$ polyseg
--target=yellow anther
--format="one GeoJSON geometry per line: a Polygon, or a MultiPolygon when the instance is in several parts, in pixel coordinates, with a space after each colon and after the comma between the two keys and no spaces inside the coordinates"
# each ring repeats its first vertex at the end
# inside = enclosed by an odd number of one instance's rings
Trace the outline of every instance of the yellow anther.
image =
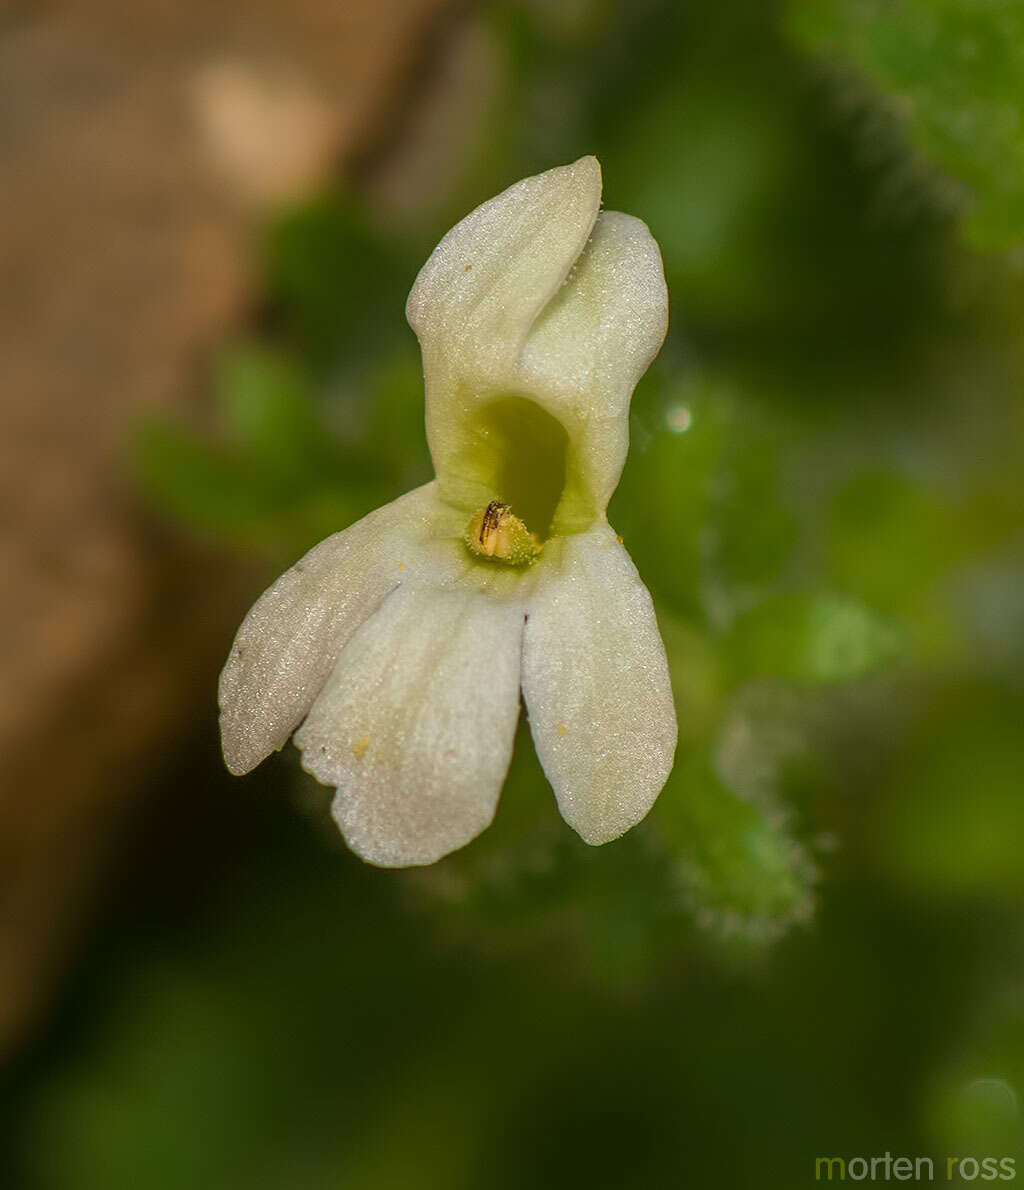
{"type": "Polygon", "coordinates": [[[480,557],[514,566],[527,565],[537,557],[541,548],[535,535],[529,532],[525,524],[513,514],[509,506],[498,501],[492,501],[471,519],[465,531],[465,540],[468,548],[480,557]]]}

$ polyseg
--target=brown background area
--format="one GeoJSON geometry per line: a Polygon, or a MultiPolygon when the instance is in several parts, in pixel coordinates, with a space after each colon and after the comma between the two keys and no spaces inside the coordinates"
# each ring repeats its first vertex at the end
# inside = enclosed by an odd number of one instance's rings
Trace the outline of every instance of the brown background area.
{"type": "MultiPolygon", "coordinates": [[[[252,299],[246,272],[248,238],[261,211],[363,158],[401,127],[424,48],[455,11],[445,0],[249,1],[243,5],[63,0],[8,9],[0,18],[0,216],[3,287],[0,291],[0,524],[2,531],[0,714],[0,1050],[9,1048],[38,1016],[101,889],[104,864],[143,780],[179,742],[189,720],[209,704],[225,640],[253,591],[225,559],[169,539],[136,508],[119,465],[127,432],[140,416],[201,401],[203,368],[211,347],[244,321],[252,299]]],[[[396,190],[395,176],[385,170],[382,184],[396,190]]]]}

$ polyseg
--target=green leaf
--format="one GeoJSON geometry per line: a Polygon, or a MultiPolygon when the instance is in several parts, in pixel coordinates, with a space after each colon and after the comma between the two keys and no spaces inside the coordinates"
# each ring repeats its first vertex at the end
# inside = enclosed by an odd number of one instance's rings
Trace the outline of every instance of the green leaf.
{"type": "Polygon", "coordinates": [[[817,871],[801,845],[789,834],[780,812],[767,812],[759,803],[743,798],[723,783],[706,752],[697,752],[678,762],[651,815],[673,857],[677,879],[700,924],[726,935],[736,935],[756,941],[772,938],[793,923],[807,919],[813,908],[812,890],[817,871]]]}
{"type": "Polygon", "coordinates": [[[140,426],[131,443],[131,466],[137,486],[151,504],[169,520],[197,534],[215,537],[250,549],[292,560],[324,537],[348,525],[368,509],[357,485],[332,486],[314,476],[282,476],[279,468],[223,444],[194,435],[179,426],[154,422],[140,426]]]}
{"type": "Polygon", "coordinates": [[[828,593],[784,594],[773,596],[737,619],[725,643],[736,680],[768,676],[799,683],[823,684],[853,681],[879,668],[895,656],[899,647],[899,635],[889,623],[859,601],[828,593]]]}
{"type": "Polygon", "coordinates": [[[270,226],[265,237],[263,253],[271,306],[291,338],[319,364],[329,364],[345,352],[372,357],[388,339],[407,334],[403,317],[405,294],[415,274],[415,264],[405,265],[391,240],[377,233],[359,206],[347,196],[328,194],[292,209],[270,226]]]}
{"type": "Polygon", "coordinates": [[[804,46],[833,56],[858,68],[887,98],[899,114],[911,144],[922,155],[960,182],[971,195],[966,225],[971,238],[980,246],[999,249],[1020,242],[1024,235],[1024,123],[1021,119],[1021,80],[1024,76],[1024,7],[1001,0],[794,0],[790,9],[790,26],[804,46]]]}
{"type": "Polygon", "coordinates": [[[214,380],[214,397],[228,435],[263,466],[286,477],[300,476],[322,464],[329,453],[325,446],[329,439],[314,393],[310,378],[296,361],[286,354],[255,344],[243,344],[227,350],[217,363],[214,380]]]}
{"type": "Polygon", "coordinates": [[[171,518],[194,530],[249,541],[263,536],[263,527],[278,515],[280,499],[277,485],[242,457],[232,457],[223,447],[207,442],[178,426],[151,422],[141,427],[134,436],[132,461],[137,481],[155,505],[171,518]]]}

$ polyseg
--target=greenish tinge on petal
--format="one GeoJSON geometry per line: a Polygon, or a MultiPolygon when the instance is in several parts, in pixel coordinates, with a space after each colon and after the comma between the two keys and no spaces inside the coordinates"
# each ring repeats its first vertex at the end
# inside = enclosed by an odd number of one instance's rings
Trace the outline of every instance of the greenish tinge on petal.
{"type": "Polygon", "coordinates": [[[648,228],[641,220],[616,212],[602,212],[592,235],[565,285],[545,308],[530,331],[516,374],[522,390],[533,395],[568,427],[575,459],[577,496],[567,495],[560,517],[569,529],[590,504],[603,511],[619,479],[628,448],[628,411],[633,390],[661,348],[668,327],[668,299],[660,252],[648,228]]]}
{"type": "Polygon", "coordinates": [[[524,609],[521,603],[470,590],[417,589],[404,587],[394,592],[351,639],[296,738],[307,771],[338,790],[332,811],[349,845],[363,858],[379,866],[396,867],[431,863],[470,841],[491,822],[509,764],[519,710],[519,687],[524,609]]]}
{"type": "Polygon", "coordinates": [[[531,565],[539,555],[542,547],[537,538],[511,510],[508,506],[498,501],[492,501],[469,521],[464,537],[466,546],[474,556],[500,564],[518,567],[531,565]]]}
{"type": "Polygon", "coordinates": [[[595,160],[585,159],[518,184],[472,213],[443,240],[417,279],[406,311],[422,345],[426,385],[428,439],[443,493],[460,505],[477,507],[485,497],[516,503],[500,486],[509,471],[531,476],[531,490],[562,481],[560,492],[543,497],[552,506],[526,522],[541,532],[580,532],[600,516],[617,482],[628,449],[628,406],[633,389],[660,347],[667,329],[667,294],[658,247],[643,222],[611,211],[597,215],[601,176],[595,160]],[[527,412],[529,404],[545,411],[561,428],[565,446],[536,413],[527,412]],[[520,424],[517,431],[507,424],[512,413],[520,424]],[[511,449],[521,456],[510,460],[501,453],[511,449]],[[592,219],[581,218],[593,202],[592,219]]]}
{"type": "Polygon", "coordinates": [[[671,770],[677,737],[676,720],[666,657],[649,595],[628,555],[606,522],[586,532],[553,542],[559,556],[548,559],[529,606],[523,653],[523,691],[538,757],[553,788],[563,817],[588,843],[599,844],[618,837],[646,816],[671,770]]]}
{"type": "Polygon", "coordinates": [[[462,509],[473,512],[494,498],[508,505],[541,540],[547,537],[571,472],[570,443],[564,426],[536,403],[520,397],[506,396],[484,403],[452,428],[457,445],[438,485],[444,498],[462,509]]]}
{"type": "Polygon", "coordinates": [[[222,744],[227,767],[236,774],[248,772],[285,743],[318,695],[347,640],[394,586],[442,578],[445,561],[441,552],[427,554],[422,547],[434,534],[436,501],[435,484],[428,484],[392,502],[317,545],[276,581],[253,606],[240,627],[219,680],[222,744]]]}
{"type": "Polygon", "coordinates": [[[501,382],[517,359],[528,332],[538,314],[562,284],[592,230],[600,205],[601,173],[595,157],[585,157],[574,163],[522,180],[474,210],[446,234],[421,270],[409,296],[406,314],[423,348],[428,400],[428,435],[431,431],[431,404],[436,392],[440,398],[453,377],[472,377],[477,383],[501,382]]]}

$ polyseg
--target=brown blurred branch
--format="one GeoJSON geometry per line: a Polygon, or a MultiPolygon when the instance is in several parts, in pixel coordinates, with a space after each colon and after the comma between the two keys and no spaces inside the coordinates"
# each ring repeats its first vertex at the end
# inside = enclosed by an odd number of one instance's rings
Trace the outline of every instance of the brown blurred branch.
{"type": "Polygon", "coordinates": [[[1,603],[0,748],[5,771],[0,797],[0,1050],[9,1049],[39,1013],[94,903],[104,861],[146,774],[197,715],[212,715],[216,668],[245,599],[225,560],[167,540],[144,524],[120,478],[124,435],[147,412],[182,408],[195,398],[195,379],[210,348],[244,321],[250,302],[245,253],[247,232],[264,206],[303,192],[389,134],[433,31],[453,6],[443,0],[249,0],[243,5],[57,0],[44,6],[24,6],[0,24],[0,212],[4,285],[0,293],[0,515],[5,575],[1,603]]]}

